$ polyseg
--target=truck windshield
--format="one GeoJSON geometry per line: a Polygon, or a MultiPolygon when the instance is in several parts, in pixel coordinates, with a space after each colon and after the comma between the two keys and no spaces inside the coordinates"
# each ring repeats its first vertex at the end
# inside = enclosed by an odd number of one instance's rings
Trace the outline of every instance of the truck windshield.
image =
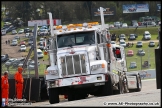
{"type": "Polygon", "coordinates": [[[93,31],[89,31],[87,32],[78,32],[67,34],[62,34],[57,36],[57,42],[58,48],[67,47],[77,45],[91,44],[89,45],[94,44],[95,44],[95,32],[93,31]]]}

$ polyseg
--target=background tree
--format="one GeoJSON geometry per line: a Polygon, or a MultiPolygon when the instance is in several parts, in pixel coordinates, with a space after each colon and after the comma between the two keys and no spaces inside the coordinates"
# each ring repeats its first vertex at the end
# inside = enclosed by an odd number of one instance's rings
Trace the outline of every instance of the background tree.
{"type": "MultiPolygon", "coordinates": [[[[109,23],[121,20],[124,21],[139,20],[140,17],[149,16],[156,16],[161,18],[161,12],[158,12],[157,10],[157,6],[158,2],[160,4],[162,3],[159,1],[60,1],[13,1],[15,2],[9,1],[3,1],[1,4],[1,6],[5,6],[7,12],[8,11],[9,12],[8,16],[5,16],[14,19],[20,18],[25,22],[25,26],[27,25],[27,21],[30,20],[48,19],[48,15],[47,12],[52,12],[53,18],[57,19],[61,19],[62,23],[62,24],[67,23],[75,23],[73,22],[80,23],[92,21],[99,21],[100,23],[100,17],[97,17],[95,16],[91,13],[93,8],[97,8],[102,7],[107,8],[112,7],[116,9],[116,11],[115,15],[113,15],[105,16],[105,21],[109,23]],[[149,4],[149,12],[131,13],[123,13],[123,11],[122,6],[128,4],[144,4],[147,3],[149,4]],[[38,11],[36,10],[41,9],[38,11]]],[[[2,14],[4,15],[4,11],[3,13],[1,12],[1,16],[2,14]]]]}

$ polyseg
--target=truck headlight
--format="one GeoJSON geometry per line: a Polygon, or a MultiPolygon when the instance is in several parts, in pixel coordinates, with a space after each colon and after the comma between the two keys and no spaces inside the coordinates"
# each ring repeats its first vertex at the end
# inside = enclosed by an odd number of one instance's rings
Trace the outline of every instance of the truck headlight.
{"type": "Polygon", "coordinates": [[[97,70],[98,69],[102,67],[101,64],[96,64],[98,65],[92,65],[91,67],[91,71],[97,70]]]}
{"type": "Polygon", "coordinates": [[[58,75],[58,70],[48,70],[47,69],[46,74],[54,75],[58,75]]]}
{"type": "Polygon", "coordinates": [[[97,70],[97,69],[101,68],[105,68],[105,64],[103,62],[102,64],[92,65],[91,67],[91,71],[97,70]]]}

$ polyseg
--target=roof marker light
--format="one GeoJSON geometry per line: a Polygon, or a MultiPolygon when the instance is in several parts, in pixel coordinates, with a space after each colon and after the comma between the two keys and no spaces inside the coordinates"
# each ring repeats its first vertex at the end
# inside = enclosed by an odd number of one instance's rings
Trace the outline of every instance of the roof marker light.
{"type": "Polygon", "coordinates": [[[89,25],[87,23],[83,23],[83,27],[87,27],[89,25]]]}

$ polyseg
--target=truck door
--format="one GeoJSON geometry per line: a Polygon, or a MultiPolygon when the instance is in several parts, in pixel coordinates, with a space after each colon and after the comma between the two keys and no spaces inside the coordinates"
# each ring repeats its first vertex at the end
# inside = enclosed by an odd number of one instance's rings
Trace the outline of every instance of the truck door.
{"type": "Polygon", "coordinates": [[[100,53],[101,60],[108,60],[106,59],[107,57],[107,50],[106,43],[104,41],[103,37],[99,34],[97,32],[97,41],[99,49],[99,53],[100,53]]]}

